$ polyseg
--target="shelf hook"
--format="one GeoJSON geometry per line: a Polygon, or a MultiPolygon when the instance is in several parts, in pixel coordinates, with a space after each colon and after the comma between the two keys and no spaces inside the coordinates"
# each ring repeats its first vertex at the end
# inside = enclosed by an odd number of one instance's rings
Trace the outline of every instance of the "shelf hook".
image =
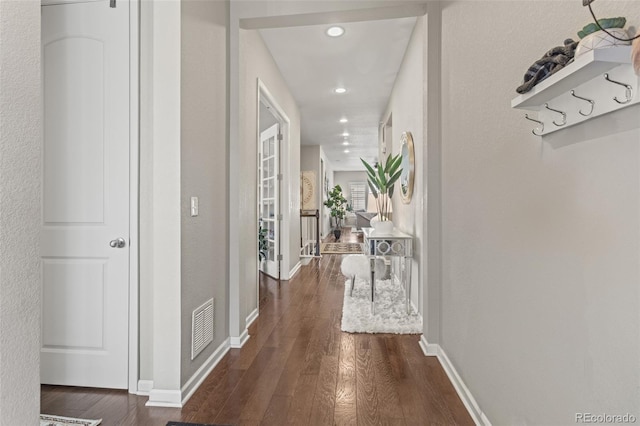
{"type": "Polygon", "coordinates": [[[616,102],[620,104],[624,104],[628,103],[632,100],[633,96],[633,90],[632,86],[627,84],[616,81],[609,78],[609,74],[605,72],[604,77],[605,79],[610,82],[624,87],[626,88],[625,94],[626,98],[626,100],[622,101],[620,100],[616,97],[613,98],[616,102]]]}
{"type": "Polygon", "coordinates": [[[550,107],[549,107],[548,103],[545,103],[545,108],[551,111],[558,113],[562,115],[562,121],[561,123],[557,123],[554,119],[553,124],[559,127],[564,126],[566,123],[566,113],[559,110],[554,109],[550,107]]]}
{"type": "Polygon", "coordinates": [[[538,134],[537,132],[535,131],[539,129],[534,129],[533,128],[532,133],[537,136],[542,136],[542,132],[544,131],[544,124],[543,122],[529,117],[528,114],[525,114],[525,118],[528,120],[535,122],[541,125],[541,127],[538,134]]]}
{"type": "Polygon", "coordinates": [[[583,116],[588,116],[592,114],[594,109],[595,104],[594,100],[589,99],[576,95],[574,90],[571,90],[570,93],[572,96],[578,99],[585,101],[589,103],[591,107],[590,111],[587,113],[583,113],[581,109],[577,112],[583,116]]]}

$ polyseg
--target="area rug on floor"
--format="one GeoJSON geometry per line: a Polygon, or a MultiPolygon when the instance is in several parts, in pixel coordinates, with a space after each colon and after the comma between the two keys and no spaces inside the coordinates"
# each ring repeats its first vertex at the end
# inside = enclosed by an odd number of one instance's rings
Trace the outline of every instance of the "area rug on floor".
{"type": "Polygon", "coordinates": [[[321,254],[348,254],[363,253],[363,249],[361,243],[321,243],[321,254]]]}
{"type": "Polygon", "coordinates": [[[40,414],[40,426],[94,426],[99,425],[102,421],[102,419],[95,420],[81,419],[50,415],[46,415],[40,414]]]}
{"type": "Polygon", "coordinates": [[[166,426],[230,426],[228,425],[221,425],[209,424],[193,423],[177,422],[169,421],[166,426]]]}
{"type": "Polygon", "coordinates": [[[375,314],[371,314],[370,291],[369,282],[362,279],[356,279],[353,295],[350,297],[350,280],[346,280],[345,287],[341,331],[356,333],[382,333],[405,334],[422,334],[422,321],[420,316],[412,310],[411,314],[407,315],[405,304],[404,288],[396,280],[393,284],[391,280],[376,280],[375,314]]]}

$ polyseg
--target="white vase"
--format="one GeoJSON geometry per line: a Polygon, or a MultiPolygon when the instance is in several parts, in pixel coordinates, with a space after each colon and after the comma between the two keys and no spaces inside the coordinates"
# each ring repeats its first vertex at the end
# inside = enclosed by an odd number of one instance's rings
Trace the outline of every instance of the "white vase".
{"type": "Polygon", "coordinates": [[[372,226],[374,229],[376,233],[384,234],[388,234],[393,232],[394,226],[392,221],[386,220],[388,221],[379,221],[371,222],[372,226]]]}
{"type": "MultiPolygon", "coordinates": [[[[630,41],[623,41],[615,39],[605,32],[600,30],[586,36],[579,42],[574,55],[576,58],[583,54],[596,49],[600,49],[623,45],[629,45],[630,41]]],[[[620,38],[626,39],[628,36],[627,32],[623,29],[619,28],[610,28],[606,31],[620,38]]]]}

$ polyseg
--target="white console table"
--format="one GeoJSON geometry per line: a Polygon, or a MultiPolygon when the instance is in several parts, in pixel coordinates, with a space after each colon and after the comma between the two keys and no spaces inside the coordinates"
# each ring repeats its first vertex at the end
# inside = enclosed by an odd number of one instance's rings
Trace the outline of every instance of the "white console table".
{"type": "MultiPolygon", "coordinates": [[[[407,315],[411,312],[410,298],[411,292],[411,261],[413,254],[413,237],[409,235],[396,230],[395,229],[389,233],[381,233],[373,228],[363,228],[364,242],[364,248],[365,254],[370,258],[371,284],[371,307],[372,313],[375,313],[375,261],[377,257],[399,257],[402,262],[401,274],[400,279],[403,284],[405,292],[407,315]]],[[[392,280],[394,274],[392,269],[391,276],[392,280]]]]}

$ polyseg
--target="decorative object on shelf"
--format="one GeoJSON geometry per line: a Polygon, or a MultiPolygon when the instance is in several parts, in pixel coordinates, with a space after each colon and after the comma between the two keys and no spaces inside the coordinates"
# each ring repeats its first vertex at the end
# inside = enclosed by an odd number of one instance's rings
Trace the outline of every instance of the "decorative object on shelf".
{"type": "Polygon", "coordinates": [[[302,171],[301,174],[301,209],[306,210],[312,210],[316,209],[316,202],[315,187],[316,177],[314,171],[302,171]]]}
{"type": "Polygon", "coordinates": [[[346,212],[347,199],[343,195],[342,190],[340,185],[335,185],[334,188],[329,191],[327,200],[323,204],[330,209],[330,216],[335,218],[336,226],[333,231],[336,241],[339,241],[341,234],[342,220],[345,218],[346,212]]]}
{"type": "Polygon", "coordinates": [[[573,62],[531,89],[513,99],[511,103],[511,107],[537,112],[537,117],[525,113],[525,118],[539,125],[531,132],[538,137],[570,127],[588,120],[640,102],[640,98],[635,92],[640,81],[631,66],[631,46],[615,46],[604,49],[595,49],[575,58],[573,62]]]}
{"type": "MultiPolygon", "coordinates": [[[[361,160],[367,171],[368,182],[371,193],[374,196],[380,222],[390,222],[389,213],[391,209],[391,202],[394,191],[395,182],[399,179],[402,173],[401,163],[403,158],[398,154],[394,156],[388,156],[385,162],[378,164],[377,171],[361,157],[361,160]]],[[[372,226],[376,227],[372,221],[372,226]]]]}
{"type": "Polygon", "coordinates": [[[560,70],[566,65],[571,62],[574,57],[576,47],[578,43],[571,39],[566,39],[563,46],[558,46],[553,48],[544,54],[542,58],[534,62],[527,71],[524,76],[524,82],[515,90],[519,93],[524,93],[528,92],[536,85],[542,81],[560,70]]]}
{"type": "Polygon", "coordinates": [[[403,132],[401,136],[401,171],[400,181],[401,197],[404,204],[409,204],[411,201],[413,192],[415,168],[415,155],[414,144],[411,132],[403,132]]]}
{"type": "Polygon", "coordinates": [[[597,20],[597,24],[595,23],[590,23],[584,26],[582,30],[578,31],[578,35],[582,40],[589,35],[599,31],[603,31],[603,29],[619,29],[624,27],[626,23],[626,18],[622,17],[617,17],[613,18],[604,18],[597,20]]]}
{"type": "Polygon", "coordinates": [[[610,47],[627,45],[632,44],[628,41],[625,41],[618,39],[627,36],[627,32],[621,28],[611,28],[608,32],[602,31],[597,31],[585,37],[579,42],[575,52],[575,57],[579,57],[589,51],[596,49],[610,48],[610,47]],[[612,34],[618,37],[620,38],[614,38],[612,34]]]}

